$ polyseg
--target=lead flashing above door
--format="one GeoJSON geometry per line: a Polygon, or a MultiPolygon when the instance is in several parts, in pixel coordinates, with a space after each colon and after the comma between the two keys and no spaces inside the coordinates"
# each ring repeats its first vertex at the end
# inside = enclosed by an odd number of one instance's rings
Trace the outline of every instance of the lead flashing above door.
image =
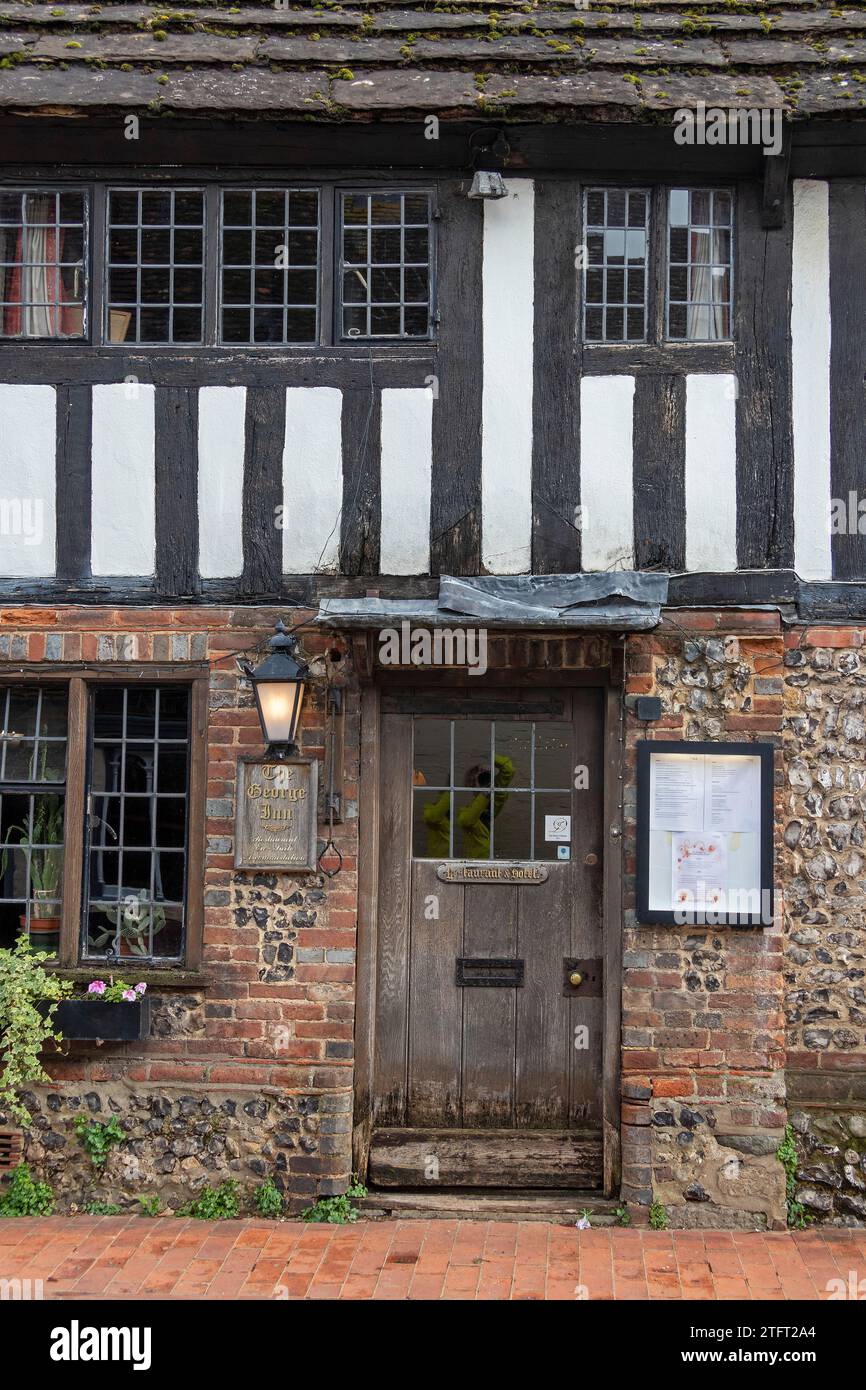
{"type": "Polygon", "coordinates": [[[407,623],[431,627],[458,627],[482,624],[487,627],[547,629],[641,631],[656,627],[668,592],[668,575],[632,572],[594,574],[459,577],[441,576],[438,599],[326,598],[321,601],[316,621],[326,625],[348,628],[367,628],[407,623]]]}

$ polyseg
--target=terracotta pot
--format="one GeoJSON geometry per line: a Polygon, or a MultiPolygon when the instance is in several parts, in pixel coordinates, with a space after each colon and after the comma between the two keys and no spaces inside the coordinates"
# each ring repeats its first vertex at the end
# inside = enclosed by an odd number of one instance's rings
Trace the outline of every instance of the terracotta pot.
{"type": "MultiPolygon", "coordinates": [[[[32,915],[30,921],[29,928],[30,938],[37,949],[45,950],[59,943],[60,925],[60,920],[59,916],[49,917],[43,917],[32,915]],[[56,938],[52,943],[51,938],[56,938]]],[[[19,923],[23,931],[27,932],[27,924],[26,915],[22,914],[19,917],[19,923]]]]}

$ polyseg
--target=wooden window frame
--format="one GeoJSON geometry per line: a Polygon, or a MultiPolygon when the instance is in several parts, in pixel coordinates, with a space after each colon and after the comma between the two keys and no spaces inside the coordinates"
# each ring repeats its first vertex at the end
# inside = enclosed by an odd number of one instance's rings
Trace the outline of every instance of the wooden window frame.
{"type": "Polygon", "coordinates": [[[95,288],[93,269],[94,219],[95,192],[92,184],[70,182],[47,179],[18,179],[7,181],[0,180],[0,192],[55,195],[69,193],[81,194],[83,201],[83,273],[84,277],[82,333],[73,337],[53,336],[9,336],[0,334],[0,346],[13,348],[28,347],[43,348],[48,345],[62,347],[69,345],[79,348],[93,343],[94,328],[93,311],[95,288]]]}
{"type": "Polygon", "coordinates": [[[123,685],[146,681],[155,684],[179,683],[189,686],[191,699],[190,720],[187,861],[185,917],[185,948],[183,961],[163,964],[145,960],[135,973],[142,979],[176,976],[175,983],[184,983],[183,977],[195,976],[201,969],[203,943],[205,839],[209,672],[200,666],[180,665],[165,666],[113,665],[109,668],[46,666],[37,664],[3,677],[3,684],[62,684],[68,686],[67,763],[60,943],[57,958],[61,974],[92,978],[99,968],[99,962],[81,959],[81,928],[85,906],[82,900],[86,832],[90,689],[99,684],[123,685]]]}
{"type": "Polygon", "coordinates": [[[439,320],[437,304],[437,228],[441,217],[438,180],[434,177],[420,181],[334,178],[321,180],[298,178],[231,179],[190,170],[190,177],[172,180],[146,177],[133,169],[119,168],[116,177],[90,178],[77,182],[31,179],[0,180],[0,191],[37,190],[84,193],[85,201],[85,333],[73,339],[0,339],[0,347],[56,347],[91,348],[132,355],[196,357],[201,354],[286,354],[302,356],[328,348],[351,353],[359,344],[399,352],[415,350],[436,339],[439,320]],[[222,276],[221,207],[223,193],[228,190],[272,191],[315,189],[319,196],[318,329],[316,343],[276,343],[238,344],[220,341],[220,316],[222,276]],[[198,344],[111,342],[107,333],[108,267],[107,240],[108,191],[115,190],[170,191],[178,189],[201,190],[204,196],[203,338],[198,344]],[[338,224],[341,193],[425,193],[430,199],[429,324],[428,335],[407,337],[340,337],[340,240],[338,224]]]}
{"type": "MultiPolygon", "coordinates": [[[[94,324],[101,345],[114,348],[119,345],[130,351],[146,351],[155,347],[167,347],[180,351],[207,345],[206,298],[209,287],[207,270],[210,251],[208,232],[208,194],[204,186],[182,183],[159,186],[123,182],[104,185],[101,210],[100,281],[102,294],[98,327],[94,324]],[[158,228],[170,232],[170,248],[168,261],[153,269],[168,269],[170,289],[167,308],[170,333],[174,333],[174,311],[185,306],[174,298],[174,272],[192,268],[201,270],[201,303],[189,306],[200,309],[201,339],[195,342],[174,338],[154,341],[138,336],[114,341],[110,335],[110,313],[131,309],[137,326],[137,334],[141,333],[141,317],[145,309],[160,307],[142,300],[142,271],[147,268],[141,258],[142,235],[149,227],[141,220],[143,215],[141,196],[143,192],[166,192],[170,197],[170,221],[158,228]],[[138,254],[134,263],[136,272],[136,292],[133,302],[112,305],[109,295],[109,279],[111,267],[110,238],[112,229],[136,231],[138,254]],[[189,266],[175,259],[175,235],[178,229],[198,230],[198,225],[178,223],[174,220],[177,194],[202,194],[201,250],[202,264],[189,266]],[[107,216],[111,193],[118,194],[134,194],[137,199],[137,220],[135,224],[112,224],[107,216]]],[[[125,268],[117,263],[114,268],[125,268]]]]}
{"type": "Polygon", "coordinates": [[[585,239],[585,198],[588,191],[604,188],[631,190],[650,189],[648,253],[646,263],[646,337],[641,341],[602,343],[584,339],[585,266],[578,276],[578,312],[576,329],[584,375],[628,372],[635,363],[643,368],[713,371],[732,371],[736,348],[737,300],[737,263],[739,204],[737,183],[732,180],[706,181],[683,179],[658,184],[622,179],[615,181],[594,180],[584,184],[580,191],[578,245],[583,247],[585,239]],[[708,189],[730,192],[732,200],[731,307],[731,337],[717,340],[669,339],[666,334],[668,279],[668,207],[670,191],[675,188],[708,189]]]}
{"type": "Polygon", "coordinates": [[[344,346],[355,344],[387,345],[392,344],[420,344],[434,340],[439,319],[437,309],[437,241],[436,228],[441,216],[435,186],[415,183],[357,182],[334,184],[331,190],[332,201],[331,216],[333,244],[330,250],[330,263],[333,282],[330,289],[331,324],[334,344],[344,346]],[[426,334],[406,336],[383,335],[343,334],[343,314],[346,306],[342,298],[343,264],[342,254],[343,232],[342,208],[344,199],[355,194],[372,196],[380,193],[400,195],[423,194],[429,199],[428,244],[428,328],[426,334]]]}
{"type": "MultiPolygon", "coordinates": [[[[217,188],[218,208],[218,279],[215,332],[217,345],[240,350],[267,348],[278,350],[289,348],[316,348],[322,335],[323,261],[322,188],[290,181],[278,188],[243,185],[221,185],[217,188]],[[285,213],[281,236],[285,233],[287,246],[292,230],[311,231],[305,226],[291,227],[291,199],[293,194],[313,192],[317,195],[316,246],[316,303],[310,306],[299,306],[314,310],[316,328],[312,340],[284,339],[256,342],[253,337],[248,341],[229,340],[225,337],[223,319],[225,311],[238,307],[249,311],[251,331],[255,331],[254,312],[257,307],[255,300],[256,236],[271,229],[267,224],[256,222],[258,193],[278,192],[283,195],[285,213]],[[251,276],[251,305],[234,306],[225,301],[225,271],[224,238],[226,229],[225,216],[225,196],[235,192],[252,194],[250,214],[251,218],[251,262],[248,268],[251,276]]],[[[288,306],[283,303],[284,333],[288,322],[288,306]]],[[[209,285],[205,276],[205,296],[209,285]]],[[[207,238],[204,257],[207,263],[207,238]]]]}

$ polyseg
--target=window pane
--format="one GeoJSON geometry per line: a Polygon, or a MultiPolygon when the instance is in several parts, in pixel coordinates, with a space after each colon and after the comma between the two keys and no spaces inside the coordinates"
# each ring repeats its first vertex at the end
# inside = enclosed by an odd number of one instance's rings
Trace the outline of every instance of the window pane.
{"type": "Polygon", "coordinates": [[[64,840],[66,719],[65,715],[66,687],[48,692],[44,713],[42,688],[0,688],[0,720],[3,726],[4,767],[0,788],[0,946],[11,947],[22,932],[28,933],[35,948],[53,953],[58,949],[62,898],[64,840]],[[15,781],[59,782],[59,786],[43,792],[15,788],[15,781]],[[32,739],[18,739],[18,725],[32,729],[32,739]]]}
{"type": "Polygon", "coordinates": [[[0,339],[52,338],[82,338],[85,331],[86,273],[86,231],[84,195],[27,190],[3,194],[0,209],[0,339]]]}
{"type": "Polygon", "coordinates": [[[173,686],[102,687],[93,694],[93,729],[90,759],[94,815],[87,832],[87,918],[83,948],[85,957],[125,957],[165,960],[181,957],[183,945],[189,762],[188,751],[189,689],[173,686]]]}
{"type": "Polygon", "coordinates": [[[532,784],[532,725],[527,722],[497,722],[495,726],[495,764],[497,785],[530,788],[532,784]]]}
{"type": "Polygon", "coordinates": [[[448,787],[451,781],[450,772],[451,721],[438,719],[416,719],[414,726],[414,745],[413,782],[415,786],[448,787]]]}
{"type": "MultiPolygon", "coordinates": [[[[497,860],[510,859],[527,860],[532,857],[531,842],[531,815],[532,799],[530,793],[503,792],[494,793],[492,816],[492,857],[497,860]]],[[[491,820],[491,807],[489,798],[481,820],[491,820]]]]}
{"type": "Polygon", "coordinates": [[[401,315],[399,307],[388,308],[372,306],[370,312],[370,337],[401,337],[401,315]]]}
{"type": "Polygon", "coordinates": [[[590,342],[622,342],[644,339],[646,330],[646,270],[648,247],[649,194],[641,190],[593,189],[586,192],[584,205],[585,227],[584,285],[584,340],[590,342]],[[627,303],[631,306],[627,317],[622,307],[627,303]]]}
{"type": "Polygon", "coordinates": [[[108,197],[108,229],[109,265],[106,287],[106,336],[110,342],[169,343],[200,343],[202,339],[201,311],[174,310],[174,305],[200,305],[203,301],[203,244],[204,198],[200,190],[144,190],[110,190],[108,197]]]}
{"type": "Polygon", "coordinates": [[[573,738],[573,726],[566,723],[545,723],[536,724],[535,747],[535,787],[540,788],[552,788],[563,789],[571,787],[574,775],[573,738]]]}
{"type": "Polygon", "coordinates": [[[0,688],[0,726],[5,736],[0,741],[0,783],[31,781],[43,783],[63,782],[65,778],[67,719],[67,687],[11,687],[0,688]]]}
{"type": "Polygon", "coordinates": [[[342,199],[341,272],[342,336],[410,338],[428,336],[430,330],[429,233],[431,210],[428,193],[376,193],[368,195],[344,195],[342,199]]]}
{"type": "Polygon", "coordinates": [[[490,721],[484,720],[458,720],[453,722],[454,754],[454,785],[464,787],[473,787],[477,785],[479,776],[486,772],[489,785],[489,771],[492,746],[490,721]]]}
{"type": "Polygon", "coordinates": [[[223,226],[242,226],[247,227],[252,225],[251,218],[252,196],[251,192],[235,191],[227,191],[222,194],[223,208],[223,226]]]}
{"type": "Polygon", "coordinates": [[[670,339],[692,341],[715,341],[731,338],[732,276],[731,196],[727,191],[672,189],[669,195],[667,298],[667,334],[670,339]]]}
{"type": "Polygon", "coordinates": [[[544,813],[571,815],[572,787],[575,774],[573,728],[569,722],[501,721],[419,718],[414,721],[412,780],[414,856],[427,858],[516,859],[545,858],[558,859],[555,840],[545,841],[544,813]]]}
{"type": "Polygon", "coordinates": [[[221,294],[224,307],[221,317],[221,342],[259,343],[314,343],[317,337],[318,302],[319,208],[317,190],[258,190],[253,194],[228,190],[222,194],[221,294]],[[239,221],[249,226],[250,231],[231,230],[239,221]],[[243,314],[227,306],[243,306],[248,311],[243,314]],[[301,312],[287,313],[288,306],[301,312]],[[311,267],[302,274],[297,268],[311,267]]]}
{"type": "Polygon", "coordinates": [[[427,792],[416,790],[413,799],[413,856],[417,858],[450,858],[451,794],[448,790],[440,793],[427,792]]]}

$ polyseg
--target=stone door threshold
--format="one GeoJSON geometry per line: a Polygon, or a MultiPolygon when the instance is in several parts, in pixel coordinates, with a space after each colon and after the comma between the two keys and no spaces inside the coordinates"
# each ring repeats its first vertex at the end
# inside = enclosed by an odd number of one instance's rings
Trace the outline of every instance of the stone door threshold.
{"type": "Polygon", "coordinates": [[[435,1219],[492,1219],[510,1221],[558,1222],[572,1226],[586,1210],[594,1227],[616,1225],[618,1201],[601,1197],[597,1191],[569,1191],[496,1189],[469,1191],[465,1189],[384,1191],[372,1189],[361,1205],[362,1216],[375,1219],[389,1217],[435,1219]]]}

